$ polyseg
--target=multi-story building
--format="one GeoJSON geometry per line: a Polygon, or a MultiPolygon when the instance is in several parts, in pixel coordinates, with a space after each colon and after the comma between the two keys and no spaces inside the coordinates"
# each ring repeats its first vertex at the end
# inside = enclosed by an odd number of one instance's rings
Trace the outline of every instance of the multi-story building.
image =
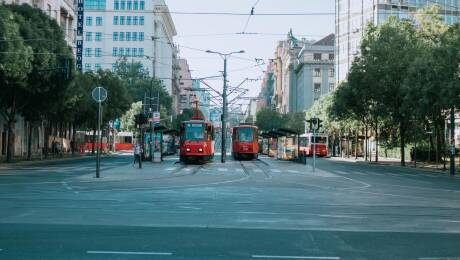
{"type": "Polygon", "coordinates": [[[298,55],[304,44],[308,42],[306,39],[299,40],[294,37],[291,29],[286,40],[278,42],[275,52],[275,57],[273,60],[273,69],[274,91],[272,99],[272,103],[276,110],[281,113],[286,113],[294,111],[294,103],[290,102],[295,98],[293,90],[291,91],[294,87],[295,77],[294,66],[298,55]]]}
{"type": "Polygon", "coordinates": [[[83,71],[91,71],[101,69],[116,70],[116,61],[125,56],[129,61],[141,62],[144,69],[157,78],[161,79],[169,94],[173,95],[173,57],[175,49],[172,38],[177,34],[167,6],[163,0],[85,0],[83,58],[83,71]]]}
{"type": "Polygon", "coordinates": [[[269,107],[272,108],[272,99],[274,92],[274,82],[273,65],[273,61],[270,61],[265,72],[262,80],[261,89],[259,96],[259,98],[257,104],[257,111],[265,107],[269,107]]]}
{"type": "Polygon", "coordinates": [[[304,43],[304,45],[298,56],[297,62],[295,66],[295,85],[292,89],[293,99],[291,103],[292,111],[298,112],[308,110],[319,97],[326,94],[335,89],[334,49],[334,34],[330,34],[324,38],[314,43],[304,43]]]}
{"type": "Polygon", "coordinates": [[[460,21],[460,0],[361,0],[335,0],[336,16],[335,15],[336,36],[336,80],[338,83],[346,79],[355,55],[358,55],[360,42],[362,38],[366,24],[371,23],[377,25],[383,22],[390,16],[395,16],[399,18],[412,18],[419,9],[431,4],[438,4],[441,8],[440,14],[447,24],[452,24],[460,21]]]}
{"type": "Polygon", "coordinates": [[[192,78],[190,70],[188,63],[186,59],[179,59],[180,75],[180,91],[179,106],[180,110],[189,109],[191,108],[193,102],[195,97],[195,93],[192,89],[192,78]]]}
{"type": "Polygon", "coordinates": [[[195,92],[196,94],[196,98],[195,100],[199,102],[199,108],[206,120],[209,120],[210,116],[210,110],[209,112],[210,102],[210,96],[209,92],[205,91],[202,91],[201,84],[199,80],[192,80],[192,88],[195,92]]]}

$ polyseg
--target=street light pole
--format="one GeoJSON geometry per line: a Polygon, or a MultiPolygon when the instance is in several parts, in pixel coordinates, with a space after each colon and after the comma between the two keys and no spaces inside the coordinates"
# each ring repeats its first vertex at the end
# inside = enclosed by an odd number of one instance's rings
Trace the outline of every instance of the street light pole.
{"type": "Polygon", "coordinates": [[[243,53],[246,51],[242,50],[237,52],[223,53],[207,50],[206,52],[220,55],[224,60],[224,69],[223,76],[224,80],[222,97],[223,99],[222,117],[221,120],[222,124],[221,149],[221,163],[225,163],[226,155],[226,130],[227,108],[227,60],[230,55],[237,53],[243,53]]]}
{"type": "Polygon", "coordinates": [[[221,163],[225,163],[226,155],[226,127],[227,107],[227,83],[226,85],[227,77],[227,56],[224,56],[224,63],[223,82],[224,80],[223,89],[223,103],[222,122],[222,126],[221,131],[222,129],[222,135],[221,140],[222,138],[221,153],[221,163]]]}

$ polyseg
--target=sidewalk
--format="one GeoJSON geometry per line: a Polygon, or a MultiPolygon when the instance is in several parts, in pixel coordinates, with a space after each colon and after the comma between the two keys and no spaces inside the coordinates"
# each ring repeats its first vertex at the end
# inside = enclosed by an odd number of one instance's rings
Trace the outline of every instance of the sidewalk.
{"type": "Polygon", "coordinates": [[[401,161],[397,158],[379,158],[379,162],[371,161],[365,161],[364,158],[360,157],[356,159],[353,157],[348,158],[342,157],[329,157],[328,160],[338,161],[342,161],[358,163],[374,165],[387,166],[397,167],[405,169],[415,169],[439,174],[440,173],[445,174],[449,174],[449,163],[446,164],[446,170],[443,170],[443,163],[437,164],[433,163],[419,162],[416,163],[416,168],[414,168],[414,162],[408,161],[405,162],[406,166],[405,167],[401,166],[401,161]]]}
{"type": "MultiPolygon", "coordinates": [[[[94,159],[96,155],[88,154],[83,155],[77,154],[73,155],[69,154],[68,155],[64,155],[61,157],[50,157],[46,159],[41,159],[35,158],[31,160],[27,160],[23,159],[19,160],[16,160],[10,163],[2,162],[0,162],[0,170],[5,169],[14,169],[12,168],[27,166],[40,165],[52,162],[62,162],[78,160],[89,159],[94,159]]],[[[112,156],[115,155],[120,154],[117,152],[113,152],[115,153],[107,154],[102,154],[102,157],[112,156]]]]}

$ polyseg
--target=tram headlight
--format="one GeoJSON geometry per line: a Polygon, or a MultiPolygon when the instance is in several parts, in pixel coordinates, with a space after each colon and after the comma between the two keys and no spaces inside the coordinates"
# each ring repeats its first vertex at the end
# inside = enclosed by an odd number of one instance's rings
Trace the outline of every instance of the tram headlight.
{"type": "Polygon", "coordinates": [[[199,152],[203,152],[203,149],[201,148],[198,149],[199,152]]]}
{"type": "Polygon", "coordinates": [[[192,150],[190,148],[186,148],[186,151],[189,152],[192,150]]]}

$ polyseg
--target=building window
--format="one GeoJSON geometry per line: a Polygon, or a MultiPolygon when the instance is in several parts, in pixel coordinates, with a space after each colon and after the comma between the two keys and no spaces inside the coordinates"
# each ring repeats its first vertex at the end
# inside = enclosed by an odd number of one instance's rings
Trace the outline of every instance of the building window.
{"type": "Polygon", "coordinates": [[[124,41],[124,32],[119,32],[119,39],[120,41],[124,41]]]}
{"type": "Polygon", "coordinates": [[[114,16],[113,19],[113,23],[114,25],[118,25],[118,16],[114,16]]]}
{"type": "Polygon", "coordinates": [[[316,61],[321,61],[321,53],[314,53],[313,56],[313,60],[316,61]]]}
{"type": "Polygon", "coordinates": [[[118,41],[118,32],[113,32],[113,41],[118,41]]]}
{"type": "Polygon", "coordinates": [[[321,75],[321,69],[319,68],[314,68],[314,76],[316,77],[320,77],[321,75]]]}
{"type": "Polygon", "coordinates": [[[144,32],[139,32],[139,41],[144,41],[144,32]]]}
{"type": "Polygon", "coordinates": [[[133,48],[132,51],[132,55],[133,57],[137,57],[137,48],[133,48]]]}
{"type": "Polygon", "coordinates": [[[105,10],[106,8],[106,0],[85,0],[84,3],[84,9],[87,10],[105,10]]]}
{"type": "Polygon", "coordinates": [[[85,48],[85,57],[91,57],[91,52],[92,54],[91,49],[91,48],[85,48]]]}
{"type": "Polygon", "coordinates": [[[141,0],[140,3],[139,9],[142,10],[144,10],[145,6],[145,1],[141,0]]]}
{"type": "Polygon", "coordinates": [[[132,1],[127,1],[127,10],[132,10],[132,1]]]}
{"type": "Polygon", "coordinates": [[[333,91],[335,88],[335,83],[329,83],[329,91],[333,91]]]}
{"type": "Polygon", "coordinates": [[[134,10],[138,10],[139,6],[139,5],[138,1],[134,1],[133,4],[133,8],[134,10]]]}
{"type": "Polygon", "coordinates": [[[138,16],[133,16],[133,25],[137,25],[138,23],[138,16]]]}
{"type": "Polygon", "coordinates": [[[101,57],[101,54],[102,52],[101,48],[95,48],[95,57],[101,57]]]}
{"type": "Polygon", "coordinates": [[[102,17],[96,17],[96,26],[102,26],[102,17]]]}
{"type": "Polygon", "coordinates": [[[115,0],[114,3],[114,8],[115,10],[119,10],[120,6],[119,4],[119,0],[115,0]]]}
{"type": "Polygon", "coordinates": [[[126,32],[126,41],[131,41],[131,33],[130,32],[126,32]]]}
{"type": "Polygon", "coordinates": [[[90,32],[86,32],[86,41],[89,41],[87,42],[92,41],[92,33],[90,32]]]}
{"type": "Polygon", "coordinates": [[[317,93],[321,92],[321,84],[319,83],[315,83],[314,86],[314,92],[317,93]]]}
{"type": "Polygon", "coordinates": [[[112,56],[114,57],[118,56],[118,48],[117,47],[113,47],[112,52],[112,56]]]}
{"type": "Polygon", "coordinates": [[[143,57],[144,55],[144,48],[139,48],[138,51],[138,55],[139,57],[143,57]]]}
{"type": "Polygon", "coordinates": [[[130,48],[126,48],[125,53],[126,56],[129,57],[131,56],[131,49],[130,48]]]}
{"type": "Polygon", "coordinates": [[[85,72],[91,72],[91,64],[89,63],[85,63],[85,72]]]}
{"type": "Polygon", "coordinates": [[[334,68],[330,68],[329,71],[329,77],[334,77],[335,75],[335,69],[334,68]]]}
{"type": "Polygon", "coordinates": [[[125,16],[120,16],[119,20],[119,24],[121,25],[124,25],[125,23],[125,16]]]}
{"type": "Polygon", "coordinates": [[[95,41],[102,41],[102,33],[100,32],[96,32],[95,35],[95,41]]]}
{"type": "Polygon", "coordinates": [[[132,39],[133,41],[137,41],[138,37],[137,39],[137,32],[132,32],[132,39]]]}
{"type": "Polygon", "coordinates": [[[124,56],[124,48],[120,47],[122,48],[119,48],[119,56],[124,56]]]}
{"type": "Polygon", "coordinates": [[[329,55],[329,60],[331,60],[331,61],[335,59],[333,58],[335,58],[333,53],[332,53],[330,54],[329,55]]]}
{"type": "Polygon", "coordinates": [[[131,16],[127,16],[126,19],[126,25],[131,25],[132,19],[132,17],[131,16]]]}
{"type": "Polygon", "coordinates": [[[126,5],[126,1],[124,0],[122,0],[120,3],[120,8],[121,10],[125,10],[126,5]]]}
{"type": "Polygon", "coordinates": [[[101,64],[95,64],[95,71],[97,71],[101,69],[101,64]]]}
{"type": "Polygon", "coordinates": [[[139,19],[139,25],[144,25],[144,16],[140,16],[139,19]]]}
{"type": "Polygon", "coordinates": [[[92,18],[93,17],[89,16],[87,17],[86,18],[86,24],[84,25],[88,26],[91,26],[92,24],[92,18]]]}

